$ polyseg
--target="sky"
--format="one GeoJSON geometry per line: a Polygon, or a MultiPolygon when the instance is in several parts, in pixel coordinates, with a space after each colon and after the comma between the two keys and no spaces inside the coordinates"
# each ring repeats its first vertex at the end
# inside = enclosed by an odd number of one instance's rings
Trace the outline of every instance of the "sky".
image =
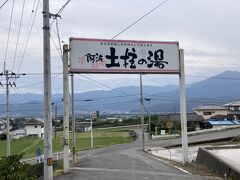
{"type": "MultiPolygon", "coordinates": [[[[240,26],[239,22],[240,12],[240,1],[234,0],[196,0],[192,1],[188,0],[168,0],[167,2],[114,39],[157,41],[178,41],[185,54],[185,60],[186,82],[187,84],[203,80],[222,72],[231,70],[238,71],[240,64],[239,60],[240,50],[240,26]]],[[[6,63],[6,68],[12,71],[20,73],[28,74],[16,80],[17,88],[11,88],[11,93],[43,93],[43,63],[42,0],[25,0],[25,4],[19,36],[18,35],[23,4],[24,0],[8,0],[6,4],[0,9],[0,71],[3,71],[4,60],[6,63]],[[12,17],[11,29],[10,26],[10,20],[13,2],[15,2],[12,17]]],[[[164,1],[162,0],[100,0],[71,0],[61,14],[61,18],[57,20],[61,47],[65,43],[69,44],[69,37],[110,39],[155,7],[164,1]]],[[[75,91],[80,92],[101,89],[108,90],[107,86],[114,88],[125,86],[139,86],[139,75],[87,74],[75,74],[75,91]]],[[[56,20],[51,25],[51,59],[52,81],[52,93],[62,93],[62,62],[59,52],[60,48],[57,35],[56,20]]],[[[162,75],[143,75],[143,85],[164,86],[170,84],[178,84],[178,75],[162,75]]],[[[68,0],[50,0],[50,12],[56,14],[59,10],[68,0]]],[[[0,93],[4,93],[4,88],[0,88],[0,93]]],[[[6,1],[0,0],[0,6],[6,1]]],[[[4,79],[0,78],[1,82],[4,83],[4,79]]]]}

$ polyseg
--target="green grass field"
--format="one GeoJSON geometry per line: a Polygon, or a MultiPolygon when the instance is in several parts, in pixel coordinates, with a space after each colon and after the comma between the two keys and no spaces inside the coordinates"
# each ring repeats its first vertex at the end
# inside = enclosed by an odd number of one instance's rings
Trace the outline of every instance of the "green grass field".
{"type": "MultiPolygon", "coordinates": [[[[114,129],[114,131],[110,131],[109,129],[106,130],[97,130],[93,132],[93,136],[94,148],[104,147],[113,145],[118,144],[128,143],[134,140],[130,137],[126,129],[114,129]]],[[[11,141],[11,154],[24,153],[24,157],[34,157],[37,148],[40,148],[42,153],[43,153],[43,139],[33,138],[22,138],[20,139],[11,141]]],[[[78,151],[86,149],[90,149],[90,133],[83,132],[85,133],[77,133],[76,136],[76,150],[78,151]]],[[[63,150],[62,141],[62,133],[58,133],[56,138],[53,137],[53,152],[59,152],[63,150]]],[[[6,141],[0,141],[0,156],[5,156],[6,152],[6,141]]],[[[70,132],[70,139],[69,141],[71,150],[72,144],[72,135],[70,132]]]]}

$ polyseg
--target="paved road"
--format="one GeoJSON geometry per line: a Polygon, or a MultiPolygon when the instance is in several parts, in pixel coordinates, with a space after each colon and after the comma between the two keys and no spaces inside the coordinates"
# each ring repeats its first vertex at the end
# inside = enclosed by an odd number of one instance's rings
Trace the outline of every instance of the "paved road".
{"type": "MultiPolygon", "coordinates": [[[[121,145],[117,145],[112,147],[100,149],[95,149],[79,153],[80,161],[75,167],[71,168],[71,173],[60,176],[54,179],[61,180],[68,180],[66,179],[77,180],[79,179],[84,180],[160,180],[176,180],[199,179],[215,179],[217,178],[206,177],[195,175],[191,175],[154,158],[141,151],[140,152],[142,140],[139,137],[135,142],[128,144],[121,145]]],[[[203,141],[218,137],[222,137],[231,136],[236,134],[240,134],[239,129],[226,131],[189,137],[189,142],[203,141]]],[[[146,136],[146,143],[147,147],[160,146],[166,146],[170,143],[167,140],[163,141],[155,141],[149,140],[146,136]]],[[[170,142],[175,145],[181,143],[181,139],[175,139],[170,142]]]]}
{"type": "MultiPolygon", "coordinates": [[[[188,138],[188,142],[190,145],[193,144],[201,142],[204,142],[216,140],[230,138],[240,135],[240,128],[235,128],[237,129],[231,129],[215,132],[203,134],[201,134],[193,136],[189,136],[188,138]]],[[[177,138],[170,141],[170,143],[169,144],[169,140],[162,140],[150,141],[146,141],[146,147],[155,147],[153,146],[165,147],[171,145],[181,145],[181,138],[177,138]]]]}

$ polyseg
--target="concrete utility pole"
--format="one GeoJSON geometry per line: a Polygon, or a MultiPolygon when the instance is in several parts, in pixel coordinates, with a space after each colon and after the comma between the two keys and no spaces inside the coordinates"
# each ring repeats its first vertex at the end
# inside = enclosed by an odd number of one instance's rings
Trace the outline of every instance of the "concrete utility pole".
{"type": "Polygon", "coordinates": [[[149,116],[148,122],[149,126],[148,128],[149,134],[151,131],[151,122],[150,109],[150,100],[152,99],[148,98],[144,98],[146,99],[144,100],[149,102],[149,108],[148,112],[149,116]]]}
{"type": "Polygon", "coordinates": [[[185,83],[185,78],[184,61],[184,50],[182,49],[179,50],[180,62],[180,72],[179,76],[180,92],[180,103],[181,121],[181,127],[182,141],[182,145],[183,161],[183,165],[185,165],[188,160],[188,146],[187,129],[187,123],[186,106],[186,100],[185,83]]]}
{"type": "Polygon", "coordinates": [[[74,74],[71,74],[71,86],[72,102],[72,160],[74,165],[76,161],[76,139],[75,132],[76,134],[75,121],[75,103],[74,88],[74,74]]]}
{"type": "Polygon", "coordinates": [[[52,180],[53,178],[53,168],[52,149],[52,120],[51,99],[51,69],[50,48],[50,31],[49,20],[50,16],[49,9],[49,0],[43,0],[43,46],[44,52],[43,52],[44,80],[44,180],[52,180]]]}
{"type": "Polygon", "coordinates": [[[63,139],[64,146],[63,151],[63,163],[64,173],[68,173],[69,171],[69,85],[68,66],[68,53],[69,51],[68,46],[69,45],[65,44],[63,46],[63,91],[64,109],[63,128],[64,141],[63,139]]]}
{"type": "Polygon", "coordinates": [[[21,75],[26,75],[24,74],[17,74],[6,69],[5,62],[4,65],[4,70],[1,74],[0,72],[0,76],[5,76],[5,80],[6,80],[5,84],[0,82],[0,86],[4,87],[5,85],[6,89],[6,126],[7,124],[6,130],[7,128],[6,133],[7,138],[6,147],[6,156],[10,156],[11,152],[10,143],[11,138],[10,137],[10,114],[9,97],[9,86],[12,87],[16,87],[16,86],[15,82],[11,82],[11,78],[12,79],[16,80],[14,79],[20,78],[21,75]]]}
{"type": "Polygon", "coordinates": [[[143,99],[144,101],[143,97],[143,93],[142,82],[142,74],[140,74],[140,95],[141,109],[141,123],[142,137],[142,150],[145,151],[145,143],[144,128],[144,106],[143,102],[144,104],[143,99]]]}
{"type": "Polygon", "coordinates": [[[93,148],[93,128],[92,124],[93,118],[92,113],[90,114],[90,118],[91,132],[90,134],[91,138],[90,136],[91,142],[91,148],[93,148]]]}
{"type": "Polygon", "coordinates": [[[55,115],[54,113],[55,117],[54,120],[55,118],[55,139],[57,136],[57,131],[56,127],[57,119],[57,104],[55,102],[55,115]]]}

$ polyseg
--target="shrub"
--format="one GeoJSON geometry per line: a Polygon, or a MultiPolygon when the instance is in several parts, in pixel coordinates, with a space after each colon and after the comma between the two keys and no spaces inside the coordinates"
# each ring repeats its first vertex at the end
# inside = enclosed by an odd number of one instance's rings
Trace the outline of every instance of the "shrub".
{"type": "Polygon", "coordinates": [[[0,133],[0,140],[6,140],[6,133],[2,133],[1,135],[0,133]]]}
{"type": "Polygon", "coordinates": [[[17,155],[13,155],[6,157],[2,157],[0,160],[0,180],[35,180],[36,178],[36,176],[32,174],[33,170],[33,166],[32,166],[29,164],[27,164],[20,162],[20,160],[23,156],[23,154],[19,154],[17,155]]]}

